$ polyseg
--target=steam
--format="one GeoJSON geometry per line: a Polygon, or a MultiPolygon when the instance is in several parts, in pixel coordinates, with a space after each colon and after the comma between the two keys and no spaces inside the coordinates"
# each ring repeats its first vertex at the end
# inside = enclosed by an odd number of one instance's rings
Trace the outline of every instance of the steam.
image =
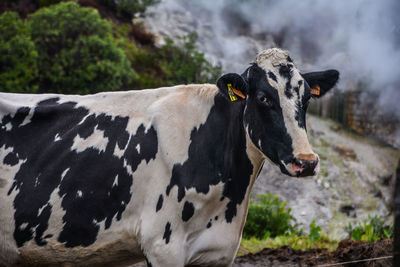
{"type": "Polygon", "coordinates": [[[342,73],[339,88],[351,88],[351,84],[362,84],[363,89],[372,91],[379,95],[378,103],[400,119],[400,0],[360,0],[344,1],[286,0],[275,1],[239,0],[222,1],[208,0],[196,1],[174,0],[164,0],[162,3],[148,10],[155,15],[146,22],[150,25],[150,30],[164,36],[175,37],[194,31],[199,35],[198,45],[214,63],[221,62],[225,72],[241,72],[254,60],[257,53],[267,48],[278,46],[288,50],[300,70],[305,71],[321,70],[331,68],[337,69],[342,73]]]}

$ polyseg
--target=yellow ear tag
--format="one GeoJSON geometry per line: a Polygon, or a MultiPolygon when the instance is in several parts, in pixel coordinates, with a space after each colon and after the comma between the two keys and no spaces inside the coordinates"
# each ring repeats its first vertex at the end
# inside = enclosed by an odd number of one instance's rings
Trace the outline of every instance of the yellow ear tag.
{"type": "Polygon", "coordinates": [[[236,96],[232,88],[232,84],[228,83],[230,84],[227,84],[228,90],[228,92],[230,99],[232,102],[237,101],[238,98],[236,96]]]}
{"type": "Polygon", "coordinates": [[[317,85],[314,85],[311,89],[311,93],[314,95],[319,96],[320,94],[320,86],[316,84],[317,85]]]}

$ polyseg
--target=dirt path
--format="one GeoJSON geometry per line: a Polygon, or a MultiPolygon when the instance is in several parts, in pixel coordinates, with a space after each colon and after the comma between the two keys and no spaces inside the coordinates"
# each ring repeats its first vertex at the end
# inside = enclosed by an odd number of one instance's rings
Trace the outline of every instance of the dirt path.
{"type": "Polygon", "coordinates": [[[312,249],[304,251],[295,250],[289,247],[283,247],[276,249],[267,248],[255,254],[250,254],[236,258],[233,267],[268,266],[280,267],[281,266],[317,266],[332,265],[336,263],[341,263],[353,261],[357,261],[374,258],[381,258],[381,259],[345,264],[334,265],[337,266],[377,266],[388,267],[392,266],[392,258],[383,258],[392,255],[392,240],[388,239],[380,240],[374,243],[364,242],[359,242],[349,239],[345,239],[340,242],[338,247],[335,251],[329,252],[318,249],[312,249]]]}

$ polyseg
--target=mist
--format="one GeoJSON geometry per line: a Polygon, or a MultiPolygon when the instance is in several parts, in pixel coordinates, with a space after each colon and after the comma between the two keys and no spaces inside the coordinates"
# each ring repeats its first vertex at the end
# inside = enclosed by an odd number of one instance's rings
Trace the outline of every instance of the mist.
{"type": "Polygon", "coordinates": [[[199,35],[198,46],[213,63],[221,62],[225,72],[242,72],[254,60],[257,53],[265,49],[276,46],[289,50],[291,56],[300,70],[304,72],[334,68],[341,72],[341,78],[337,88],[344,90],[352,89],[355,84],[361,85],[360,89],[372,91],[378,95],[378,104],[384,109],[400,118],[400,70],[399,66],[400,60],[400,2],[395,0],[382,1],[366,0],[338,1],[293,0],[267,1],[246,0],[220,1],[205,0],[199,1],[165,0],[148,11],[155,14],[149,22],[151,30],[163,36],[176,37],[194,31],[199,35]]]}

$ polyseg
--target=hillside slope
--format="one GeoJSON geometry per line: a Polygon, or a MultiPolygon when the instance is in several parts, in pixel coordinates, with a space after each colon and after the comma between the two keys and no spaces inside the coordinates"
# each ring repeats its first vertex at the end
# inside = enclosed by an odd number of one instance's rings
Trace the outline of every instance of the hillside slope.
{"type": "Polygon", "coordinates": [[[400,151],[376,141],[362,137],[341,128],[339,124],[329,120],[309,115],[307,123],[309,139],[315,152],[319,154],[321,160],[320,171],[317,176],[309,178],[294,178],[281,174],[277,168],[266,162],[253,188],[253,195],[271,192],[278,195],[282,199],[288,202],[288,206],[292,208],[292,212],[296,219],[306,230],[314,218],[333,238],[342,238],[347,235],[343,229],[350,222],[360,222],[369,215],[381,215],[390,220],[390,204],[392,200],[392,191],[397,161],[400,156],[400,151]]]}

